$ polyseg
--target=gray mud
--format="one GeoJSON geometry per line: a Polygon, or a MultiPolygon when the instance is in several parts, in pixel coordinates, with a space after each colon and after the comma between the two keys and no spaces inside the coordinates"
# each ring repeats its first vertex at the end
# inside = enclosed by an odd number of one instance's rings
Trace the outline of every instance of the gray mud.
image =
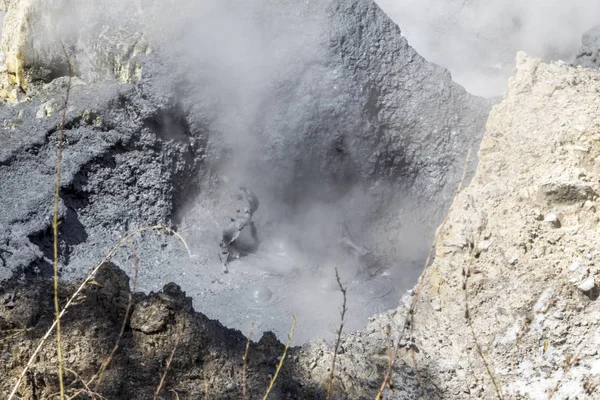
{"type": "MultiPolygon", "coordinates": [[[[61,199],[61,278],[81,278],[125,234],[146,225],[166,224],[178,230],[192,249],[191,259],[175,238],[146,234],[136,242],[141,261],[140,289],[155,291],[171,280],[193,297],[195,309],[245,332],[254,320],[257,332],[272,330],[285,339],[293,314],[298,313],[297,343],[316,337],[331,338],[338,322],[341,297],[333,277],[336,265],[349,291],[348,330],[364,326],[370,314],[397,306],[399,294],[414,285],[438,224],[451,201],[469,148],[477,147],[491,103],[471,95],[451,80],[450,73],[420,57],[402,36],[399,28],[370,0],[275,2],[263,1],[233,9],[216,2],[208,14],[188,13],[166,37],[178,39],[165,44],[154,31],[146,32],[154,51],[134,55],[140,78],[128,84],[89,78],[80,67],[81,77],[74,80],[67,116],[61,199]],[[253,217],[262,241],[259,251],[230,264],[230,273],[223,274],[218,247],[222,230],[239,207],[234,196],[241,184],[257,193],[261,205],[253,217]],[[360,274],[360,265],[340,247],[340,220],[344,220],[355,241],[372,252],[382,267],[372,278],[360,274]],[[193,20],[203,14],[206,21],[193,20]]],[[[52,76],[52,82],[32,81],[21,104],[1,106],[0,197],[0,279],[48,277],[51,271],[51,223],[57,131],[68,78],[52,76]]],[[[125,249],[113,260],[126,270],[132,261],[125,249]]],[[[95,37],[92,23],[81,41],[67,46],[73,50],[95,37]]],[[[89,42],[91,50],[110,55],[115,48],[89,42]]],[[[35,60],[40,71],[52,71],[52,58],[35,60]]],[[[47,54],[61,54],[50,48],[47,54]]]]}

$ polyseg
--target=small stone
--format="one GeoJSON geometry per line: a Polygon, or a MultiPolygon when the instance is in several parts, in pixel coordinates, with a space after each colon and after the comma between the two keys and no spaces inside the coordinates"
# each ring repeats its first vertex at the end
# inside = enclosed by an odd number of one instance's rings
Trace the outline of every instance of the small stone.
{"type": "Polygon", "coordinates": [[[479,243],[478,247],[480,251],[487,251],[491,245],[492,243],[493,242],[489,240],[485,240],[480,243],[479,243]]]}
{"type": "Polygon", "coordinates": [[[562,320],[564,317],[562,312],[558,311],[552,314],[553,318],[560,320],[562,320]]]}
{"type": "Polygon", "coordinates": [[[583,292],[588,292],[595,288],[595,282],[594,278],[591,276],[578,285],[578,289],[583,292]]]}
{"type": "Polygon", "coordinates": [[[575,259],[569,268],[570,271],[575,271],[579,269],[582,265],[580,261],[575,259]]]}
{"type": "Polygon", "coordinates": [[[543,291],[534,306],[533,309],[535,313],[544,313],[548,310],[552,303],[552,300],[554,296],[554,291],[552,288],[548,288],[543,291]]]}
{"type": "Polygon", "coordinates": [[[166,327],[169,316],[169,311],[163,304],[157,303],[153,303],[146,307],[136,307],[132,314],[130,325],[133,330],[137,330],[147,334],[156,333],[162,331],[166,327]]]}
{"type": "Polygon", "coordinates": [[[560,228],[561,224],[556,214],[552,213],[545,215],[544,221],[549,223],[551,225],[556,228],[560,228]]]}

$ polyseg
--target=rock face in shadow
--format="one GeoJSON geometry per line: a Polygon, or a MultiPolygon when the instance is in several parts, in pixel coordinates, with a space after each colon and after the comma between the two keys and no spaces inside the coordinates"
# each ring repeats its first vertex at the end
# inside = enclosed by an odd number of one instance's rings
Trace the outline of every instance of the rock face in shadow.
{"type": "Polygon", "coordinates": [[[597,25],[585,32],[582,38],[582,45],[577,54],[573,64],[591,68],[596,68],[600,67],[600,25],[597,25]]]}
{"type": "MultiPolygon", "coordinates": [[[[192,301],[178,285],[169,283],[156,293],[134,295],[130,314],[116,352],[99,386],[88,384],[95,392],[107,398],[146,399],[153,396],[159,386],[162,374],[167,373],[160,394],[169,398],[174,391],[181,398],[217,397],[223,399],[240,399],[243,389],[243,361],[247,340],[240,332],[229,329],[193,310],[192,301]],[[173,351],[173,356],[167,371],[167,363],[173,351]]],[[[107,264],[100,269],[93,282],[84,289],[77,304],[73,305],[62,320],[62,345],[65,362],[65,381],[68,393],[72,395],[83,389],[83,396],[91,395],[81,383],[91,379],[114,347],[128,309],[129,279],[125,273],[113,264],[107,264]]],[[[4,305],[8,296],[14,294],[14,306],[0,306],[0,347],[3,359],[0,370],[5,378],[0,381],[0,395],[6,399],[17,381],[18,375],[53,319],[52,286],[52,282],[39,280],[26,283],[7,282],[0,294],[0,300],[4,305]]],[[[383,379],[387,363],[385,353],[387,344],[380,335],[367,335],[361,333],[345,337],[338,358],[334,389],[335,398],[374,398],[383,379]]],[[[290,349],[271,394],[271,398],[305,399],[326,397],[332,347],[323,342],[290,349]]],[[[248,398],[263,398],[285,347],[269,331],[249,344],[246,366],[246,386],[248,398]]],[[[50,339],[39,353],[17,393],[20,398],[48,398],[59,389],[55,362],[56,344],[50,339]]],[[[418,384],[406,364],[399,362],[396,366],[397,373],[404,377],[395,392],[398,399],[418,399],[419,393],[418,384]]],[[[66,284],[60,287],[60,301],[66,301],[74,292],[76,285],[66,284]]]]}

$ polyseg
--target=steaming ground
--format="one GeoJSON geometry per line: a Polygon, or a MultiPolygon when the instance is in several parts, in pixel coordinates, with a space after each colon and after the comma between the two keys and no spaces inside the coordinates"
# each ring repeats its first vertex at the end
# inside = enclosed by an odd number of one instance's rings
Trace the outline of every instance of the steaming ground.
{"type": "MultiPolygon", "coordinates": [[[[227,326],[246,332],[253,321],[256,335],[272,330],[282,341],[286,338],[293,315],[298,314],[298,322],[293,343],[303,343],[315,337],[332,339],[339,326],[339,316],[342,300],[334,272],[337,266],[343,284],[348,287],[348,308],[345,327],[348,331],[362,328],[372,315],[395,307],[402,292],[412,287],[422,265],[424,249],[422,244],[416,245],[410,241],[425,243],[413,227],[411,235],[403,235],[399,225],[390,226],[392,219],[388,210],[378,217],[374,202],[367,204],[368,200],[355,189],[350,196],[358,203],[362,203],[362,215],[349,213],[351,198],[336,205],[324,203],[311,203],[282,219],[278,213],[269,211],[283,206],[264,196],[254,219],[262,244],[257,252],[229,263],[229,273],[223,273],[219,252],[220,230],[229,217],[235,215],[235,190],[230,187],[223,190],[213,198],[201,198],[192,205],[183,218],[179,232],[190,246],[192,257],[187,257],[183,247],[171,239],[162,243],[163,251],[153,259],[142,258],[141,284],[143,289],[158,291],[164,281],[178,282],[193,299],[195,308],[220,321],[227,326]],[[344,251],[339,242],[341,237],[338,222],[344,217],[354,239],[362,245],[367,245],[381,261],[381,269],[372,271],[373,276],[363,274],[360,265],[355,258],[344,251]]],[[[158,244],[149,236],[138,243],[140,254],[152,254],[152,247],[158,244]]],[[[120,265],[127,265],[126,259],[122,257],[120,265]]],[[[407,218],[408,226],[415,226],[407,218]]]]}
{"type": "MultiPolygon", "coordinates": [[[[12,2],[7,15],[3,43],[8,71],[26,82],[28,99],[14,87],[8,93],[21,103],[0,109],[3,124],[0,166],[2,177],[0,219],[0,279],[47,277],[52,270],[51,208],[54,192],[57,130],[67,79],[57,60],[64,56],[62,48],[45,29],[64,27],[67,33],[55,32],[72,54],[78,76],[71,90],[64,155],[61,204],[61,278],[79,279],[123,237],[138,227],[157,224],[174,225],[190,245],[191,259],[175,239],[146,234],[137,244],[141,275],[138,290],[158,290],[167,282],[176,282],[194,299],[195,309],[245,332],[254,320],[257,333],[270,329],[285,340],[293,314],[299,314],[296,343],[317,337],[331,338],[337,326],[342,299],[333,279],[335,265],[349,289],[347,330],[362,327],[371,314],[396,307],[400,294],[415,283],[431,241],[458,185],[468,149],[477,149],[492,102],[471,95],[451,80],[450,73],[415,53],[398,28],[371,0],[244,1],[189,3],[166,14],[164,2],[146,3],[148,11],[138,10],[136,4],[101,0],[71,16],[62,8],[26,7],[22,2],[12,2]],[[234,198],[240,184],[256,191],[261,205],[254,216],[262,242],[259,252],[231,264],[229,274],[223,274],[218,245],[222,228],[240,207],[234,198]],[[370,248],[383,269],[368,279],[358,274],[356,260],[340,249],[342,219],[358,245],[370,248]],[[140,24],[141,13],[155,17],[156,24],[140,24]]],[[[133,263],[126,248],[114,260],[123,269],[133,263]]]]}

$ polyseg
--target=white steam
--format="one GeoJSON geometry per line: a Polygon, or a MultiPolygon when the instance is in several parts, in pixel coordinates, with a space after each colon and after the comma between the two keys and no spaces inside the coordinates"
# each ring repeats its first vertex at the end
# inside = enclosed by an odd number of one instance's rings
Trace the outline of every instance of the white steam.
{"type": "Polygon", "coordinates": [[[410,44],[427,59],[449,69],[454,79],[472,93],[485,96],[500,95],[507,87],[507,79],[513,73],[515,53],[520,51],[549,60],[571,61],[580,45],[583,32],[600,22],[600,2],[592,0],[434,0],[376,0],[382,9],[399,25],[410,44]]]}

